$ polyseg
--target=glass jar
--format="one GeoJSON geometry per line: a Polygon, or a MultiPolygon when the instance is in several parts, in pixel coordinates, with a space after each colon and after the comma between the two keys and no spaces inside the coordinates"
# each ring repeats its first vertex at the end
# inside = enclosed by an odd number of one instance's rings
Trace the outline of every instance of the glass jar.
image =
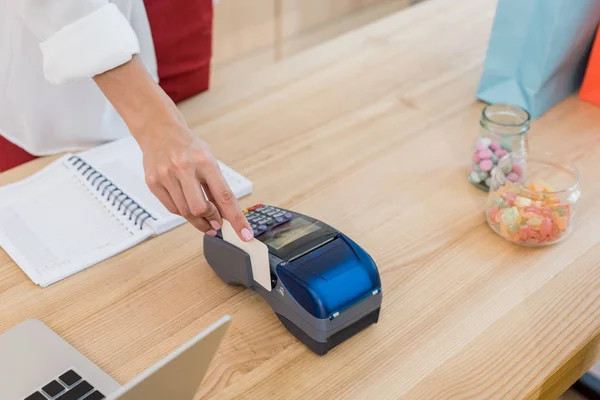
{"type": "Polygon", "coordinates": [[[528,149],[527,135],[530,125],[530,116],[527,111],[515,105],[503,104],[490,104],[483,109],[480,121],[480,131],[472,150],[468,180],[479,189],[489,192],[492,172],[497,165],[499,159],[511,152],[522,152],[528,149]]]}
{"type": "Polygon", "coordinates": [[[511,153],[500,160],[492,176],[490,190],[485,214],[488,223],[495,232],[507,240],[521,245],[537,247],[556,243],[564,239],[571,233],[576,205],[580,197],[579,172],[574,165],[566,161],[562,161],[553,155],[545,153],[538,154],[525,152],[520,154],[511,153]]]}

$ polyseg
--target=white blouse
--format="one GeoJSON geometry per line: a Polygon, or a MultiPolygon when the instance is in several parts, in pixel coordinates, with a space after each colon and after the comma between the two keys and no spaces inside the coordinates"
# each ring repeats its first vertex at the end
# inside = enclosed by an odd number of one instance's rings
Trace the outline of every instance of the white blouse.
{"type": "Polygon", "coordinates": [[[128,129],[121,118],[91,78],[96,75],[116,67],[130,60],[133,54],[138,54],[151,75],[158,81],[156,59],[149,25],[143,0],[15,0],[0,0],[0,135],[36,156],[83,149],[128,135],[128,129]]]}

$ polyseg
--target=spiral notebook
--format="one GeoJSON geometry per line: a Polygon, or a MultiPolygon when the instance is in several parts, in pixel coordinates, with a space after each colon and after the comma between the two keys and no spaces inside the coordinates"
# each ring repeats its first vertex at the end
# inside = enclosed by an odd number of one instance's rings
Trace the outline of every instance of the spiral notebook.
{"type": "MultiPolygon", "coordinates": [[[[158,201],[145,184],[141,152],[133,138],[129,137],[75,155],[67,154],[32,176],[16,183],[0,188],[0,245],[35,284],[45,287],[109,258],[153,236],[161,234],[185,222],[182,217],[172,214],[158,201]]],[[[234,194],[239,198],[252,193],[252,182],[222,163],[218,163],[234,194]]]]}

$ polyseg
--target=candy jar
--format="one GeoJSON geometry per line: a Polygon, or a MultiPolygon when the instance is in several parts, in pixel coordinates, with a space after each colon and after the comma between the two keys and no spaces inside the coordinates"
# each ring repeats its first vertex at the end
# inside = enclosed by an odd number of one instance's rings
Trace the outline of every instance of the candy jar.
{"type": "Polygon", "coordinates": [[[485,107],[481,114],[479,135],[473,146],[468,179],[473,185],[485,191],[489,191],[492,172],[497,166],[499,159],[511,152],[521,152],[527,150],[527,134],[529,130],[530,116],[528,112],[518,106],[505,104],[492,104],[485,107]]]}
{"type": "Polygon", "coordinates": [[[578,169],[569,162],[559,160],[556,156],[548,154],[512,153],[501,159],[493,174],[485,213],[488,224],[497,234],[516,244],[535,247],[553,244],[565,239],[572,231],[574,212],[581,193],[578,169]]]}

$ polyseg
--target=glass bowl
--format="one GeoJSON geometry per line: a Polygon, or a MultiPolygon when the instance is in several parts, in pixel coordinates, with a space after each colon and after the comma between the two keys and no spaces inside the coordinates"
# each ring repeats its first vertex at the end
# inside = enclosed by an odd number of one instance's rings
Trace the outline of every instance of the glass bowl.
{"type": "Polygon", "coordinates": [[[549,153],[540,153],[522,152],[509,154],[501,158],[491,174],[491,184],[485,214],[489,226],[498,234],[509,241],[521,245],[535,247],[550,245],[565,239],[571,233],[576,206],[581,194],[579,172],[573,164],[549,153]]]}

